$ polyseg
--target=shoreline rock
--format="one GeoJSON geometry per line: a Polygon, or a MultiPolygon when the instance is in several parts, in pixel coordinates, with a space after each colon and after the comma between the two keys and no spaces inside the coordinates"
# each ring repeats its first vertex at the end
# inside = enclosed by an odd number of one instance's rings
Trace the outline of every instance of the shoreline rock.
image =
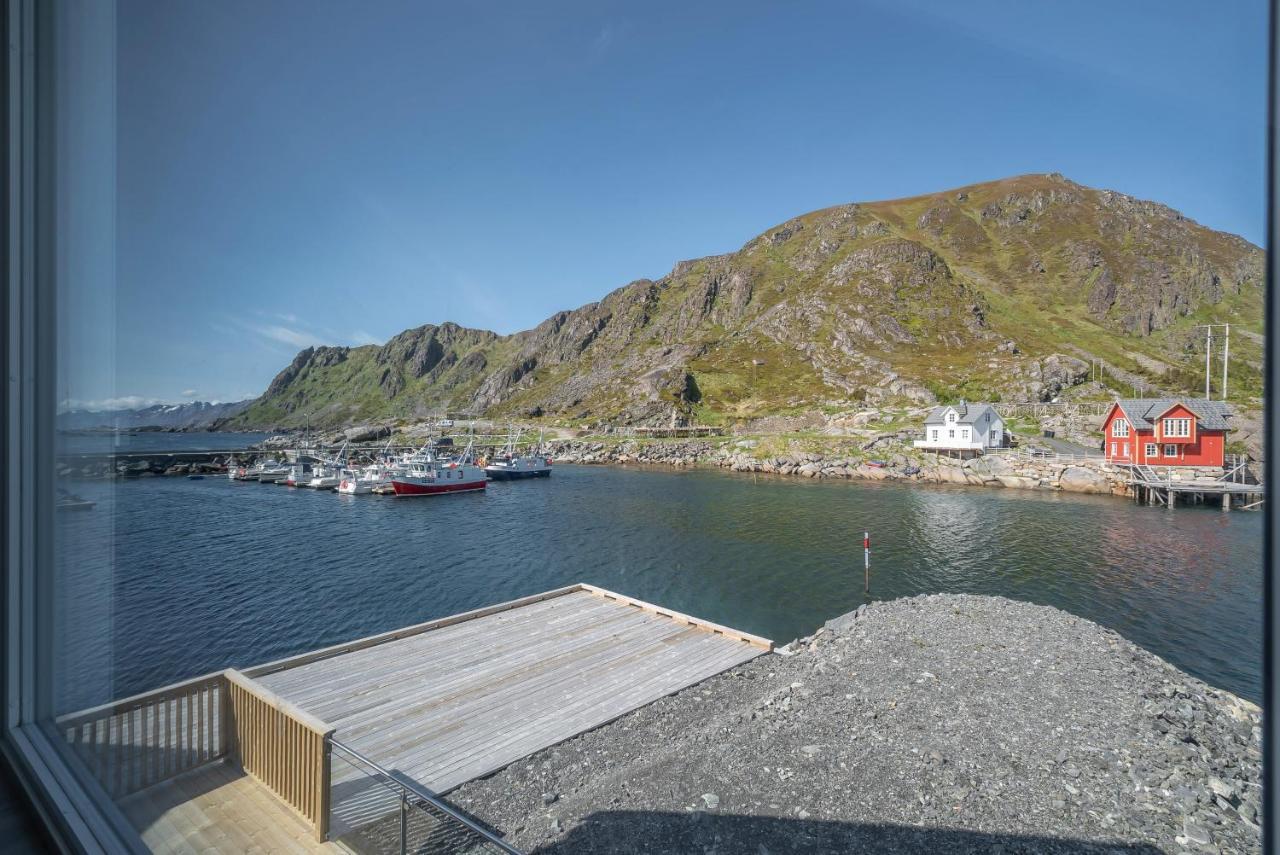
{"type": "Polygon", "coordinates": [[[1070,852],[1260,852],[1261,736],[1259,707],[1195,679],[1111,631],[1057,609],[995,597],[936,594],[864,606],[791,644],[452,791],[447,797],[530,852],[770,852],[809,851],[1070,852]]]}
{"type": "Polygon", "coordinates": [[[699,440],[648,442],[625,441],[611,444],[598,441],[561,440],[547,445],[557,463],[666,465],[681,468],[704,466],[739,472],[798,476],[802,477],[883,480],[1060,491],[1128,496],[1127,473],[1101,459],[1070,459],[1040,458],[1011,454],[990,455],[963,460],[912,451],[897,436],[887,436],[844,453],[821,453],[809,451],[789,451],[773,456],[756,457],[751,441],[728,443],[699,440]],[[870,449],[884,465],[871,465],[870,449]]]}

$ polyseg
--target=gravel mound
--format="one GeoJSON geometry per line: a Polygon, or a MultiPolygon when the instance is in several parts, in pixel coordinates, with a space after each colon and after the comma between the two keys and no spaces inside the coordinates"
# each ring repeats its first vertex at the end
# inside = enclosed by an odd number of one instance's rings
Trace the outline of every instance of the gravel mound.
{"type": "Polygon", "coordinates": [[[1255,705],[1196,680],[1108,629],[1053,608],[990,597],[939,595],[876,603],[833,621],[815,634],[455,790],[448,799],[505,834],[516,846],[534,852],[772,853],[797,852],[1259,852],[1261,755],[1260,711],[1255,705]]]}

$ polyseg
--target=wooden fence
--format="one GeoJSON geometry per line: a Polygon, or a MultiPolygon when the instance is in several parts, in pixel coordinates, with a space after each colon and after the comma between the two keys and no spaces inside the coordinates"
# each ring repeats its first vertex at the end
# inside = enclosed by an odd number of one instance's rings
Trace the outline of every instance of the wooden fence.
{"type": "Polygon", "coordinates": [[[228,749],[238,761],[241,767],[301,814],[314,827],[317,839],[323,841],[327,835],[329,822],[330,778],[329,751],[333,728],[236,671],[225,671],[230,725],[228,749]]]}
{"type": "Polygon", "coordinates": [[[65,716],[56,722],[69,744],[110,796],[117,799],[225,757],[271,790],[312,824],[320,841],[327,834],[329,818],[329,741],[334,729],[238,672],[226,670],[65,716]]]}
{"type": "Polygon", "coordinates": [[[111,797],[118,798],[222,757],[226,750],[224,712],[223,673],[214,673],[63,717],[57,722],[67,741],[111,797]]]}

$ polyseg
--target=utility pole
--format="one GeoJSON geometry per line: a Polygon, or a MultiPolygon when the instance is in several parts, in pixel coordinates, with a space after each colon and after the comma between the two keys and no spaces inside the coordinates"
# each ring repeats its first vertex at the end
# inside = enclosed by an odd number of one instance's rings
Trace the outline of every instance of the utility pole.
{"type": "Polygon", "coordinates": [[[1212,341],[1212,325],[1206,325],[1206,354],[1205,377],[1205,396],[1206,400],[1211,399],[1210,384],[1211,357],[1212,341]]]}
{"type": "Polygon", "coordinates": [[[1227,382],[1228,376],[1229,346],[1229,336],[1230,324],[1224,324],[1224,344],[1223,367],[1223,376],[1221,390],[1221,397],[1224,402],[1227,398],[1228,390],[1227,382]]]}

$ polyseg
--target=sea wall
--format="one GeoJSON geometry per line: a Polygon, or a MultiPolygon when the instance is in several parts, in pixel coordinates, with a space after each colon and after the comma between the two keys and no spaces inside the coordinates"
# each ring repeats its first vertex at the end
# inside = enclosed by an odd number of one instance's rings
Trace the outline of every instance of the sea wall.
{"type": "Polygon", "coordinates": [[[1098,459],[1039,458],[1016,454],[991,455],[964,460],[916,452],[891,439],[868,453],[793,451],[761,454],[751,440],[728,443],[698,440],[663,442],[627,442],[615,443],[568,441],[553,443],[549,448],[556,462],[588,464],[660,464],[680,467],[706,465],[737,471],[798,476],[802,477],[908,481],[996,487],[1057,490],[1083,493],[1128,495],[1127,472],[1098,459]],[[886,465],[876,466],[868,462],[873,457],[886,465]]]}

